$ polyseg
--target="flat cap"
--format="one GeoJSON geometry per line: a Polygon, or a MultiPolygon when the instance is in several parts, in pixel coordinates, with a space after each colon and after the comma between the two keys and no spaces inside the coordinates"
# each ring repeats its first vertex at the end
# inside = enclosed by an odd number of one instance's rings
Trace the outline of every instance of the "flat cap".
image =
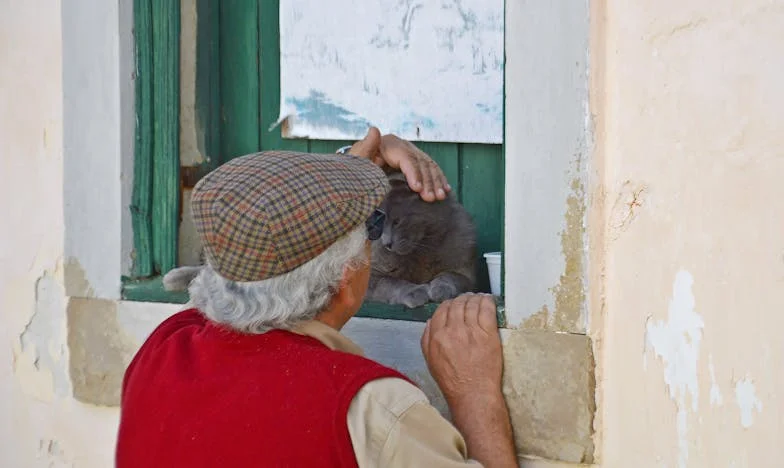
{"type": "Polygon", "coordinates": [[[303,153],[284,151],[267,151],[236,158],[220,166],[199,181],[192,192],[191,203],[195,225],[208,261],[218,274],[230,280],[242,282],[259,281],[287,273],[319,255],[337,240],[363,223],[381,203],[390,187],[383,171],[367,159],[348,155],[303,153]]]}

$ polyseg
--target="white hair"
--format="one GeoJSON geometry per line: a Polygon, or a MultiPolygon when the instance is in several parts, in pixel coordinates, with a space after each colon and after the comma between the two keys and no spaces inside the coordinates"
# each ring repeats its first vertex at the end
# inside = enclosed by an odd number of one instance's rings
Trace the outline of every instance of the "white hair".
{"type": "Polygon", "coordinates": [[[338,240],[315,258],[287,273],[257,282],[237,282],[222,278],[208,263],[188,287],[192,304],[212,320],[242,332],[259,334],[272,329],[290,329],[300,322],[312,319],[325,308],[337,290],[346,268],[353,269],[370,262],[364,250],[367,236],[364,224],[338,240]]]}

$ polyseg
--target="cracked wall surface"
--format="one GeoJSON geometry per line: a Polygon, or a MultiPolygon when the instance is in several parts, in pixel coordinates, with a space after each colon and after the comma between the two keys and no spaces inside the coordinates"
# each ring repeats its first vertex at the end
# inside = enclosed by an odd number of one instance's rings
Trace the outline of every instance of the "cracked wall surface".
{"type": "Polygon", "coordinates": [[[592,143],[588,85],[589,14],[587,2],[526,2],[515,0],[506,2],[506,23],[516,25],[505,32],[506,51],[505,78],[505,162],[506,186],[505,241],[504,246],[507,322],[512,327],[543,329],[560,332],[587,333],[589,320],[585,305],[586,236],[585,217],[588,201],[585,191],[588,168],[591,162],[592,143]]]}
{"type": "Polygon", "coordinates": [[[601,263],[592,263],[589,284],[599,285],[591,295],[591,310],[604,325],[594,336],[601,348],[597,378],[599,385],[599,464],[609,467],[774,467],[780,465],[784,407],[784,343],[779,334],[784,322],[784,202],[781,180],[784,170],[784,62],[778,58],[784,47],[784,4],[765,0],[666,2],[622,1],[596,2],[591,69],[596,70],[591,107],[596,114],[597,168],[588,233],[601,263]]]}
{"type": "MultiPolygon", "coordinates": [[[[0,287],[0,444],[0,467],[94,467],[111,465],[117,413],[74,400],[68,368],[66,277],[65,235],[64,158],[65,151],[63,117],[66,103],[63,80],[64,17],[60,2],[34,0],[22,2],[3,2],[0,17],[0,117],[0,287]]],[[[86,2],[69,2],[70,13],[76,12],[80,21],[97,24],[117,24],[119,15],[117,2],[86,2]]],[[[82,28],[82,33],[93,36],[82,49],[87,55],[117,45],[104,29],[82,28]]],[[[87,137],[101,140],[100,130],[94,126],[82,131],[87,137]]],[[[97,73],[78,85],[89,91],[94,88],[85,83],[107,78],[97,73]]],[[[108,257],[109,252],[97,248],[96,254],[108,257]]],[[[119,170],[116,178],[106,178],[116,185],[119,180],[119,170]]],[[[82,292],[86,283],[77,281],[82,292]]]]}

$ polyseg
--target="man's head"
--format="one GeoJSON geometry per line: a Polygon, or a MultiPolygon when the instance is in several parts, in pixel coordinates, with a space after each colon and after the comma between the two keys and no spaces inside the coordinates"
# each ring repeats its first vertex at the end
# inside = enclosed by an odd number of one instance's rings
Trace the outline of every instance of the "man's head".
{"type": "Polygon", "coordinates": [[[234,159],[209,174],[197,184],[192,195],[194,221],[202,243],[208,265],[190,287],[191,298],[194,304],[212,319],[243,331],[260,332],[270,328],[289,328],[300,321],[314,318],[322,310],[331,307],[353,314],[358,309],[367,286],[369,259],[367,223],[387,193],[388,183],[384,173],[368,159],[349,156],[280,152],[265,152],[234,159]]]}

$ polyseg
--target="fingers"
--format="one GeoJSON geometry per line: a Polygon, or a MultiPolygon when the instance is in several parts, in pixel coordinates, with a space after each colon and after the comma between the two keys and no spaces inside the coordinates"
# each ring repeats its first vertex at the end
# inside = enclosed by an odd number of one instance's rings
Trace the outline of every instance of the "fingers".
{"type": "Polygon", "coordinates": [[[467,293],[459,296],[451,300],[451,303],[448,311],[447,326],[453,326],[464,325],[465,323],[466,306],[473,294],[467,293]]]}
{"type": "Polygon", "coordinates": [[[410,188],[414,191],[420,193],[421,196],[423,186],[422,184],[423,174],[416,158],[408,157],[410,158],[402,158],[400,162],[400,169],[403,173],[410,188]]]}
{"type": "MultiPolygon", "coordinates": [[[[451,192],[451,187],[447,180],[446,176],[445,175],[441,170],[439,167],[439,176],[440,186],[443,187],[443,192],[444,190],[443,196],[444,197],[440,199],[445,199],[447,193],[451,192]]],[[[439,192],[437,192],[437,196],[439,196],[439,192]]]]}
{"type": "Polygon", "coordinates": [[[436,199],[441,200],[446,199],[448,193],[451,188],[448,183],[446,177],[440,167],[436,163],[431,160],[429,165],[431,181],[435,190],[434,193],[436,199]]]}
{"type": "Polygon", "coordinates": [[[434,180],[433,167],[435,165],[428,157],[427,159],[421,158],[420,160],[422,167],[421,173],[422,175],[422,189],[419,195],[426,201],[431,202],[437,200],[436,196],[434,180]]]}
{"type": "Polygon", "coordinates": [[[423,355],[427,360],[429,353],[430,332],[431,328],[430,329],[431,320],[427,320],[420,342],[421,347],[423,355]]]}
{"type": "Polygon", "coordinates": [[[479,326],[488,333],[496,333],[498,326],[496,312],[496,306],[494,298],[490,295],[482,295],[479,305],[478,322],[479,326]]]}
{"type": "Polygon", "coordinates": [[[451,189],[442,170],[431,158],[412,143],[390,134],[382,135],[379,150],[381,157],[390,167],[400,169],[405,176],[410,188],[419,194],[424,201],[431,202],[438,200],[444,200],[451,189]]]}
{"type": "Polygon", "coordinates": [[[430,330],[436,330],[445,327],[447,323],[448,317],[448,313],[451,306],[451,301],[443,301],[437,308],[433,315],[429,321],[428,325],[430,328],[430,330]]]}
{"type": "Polygon", "coordinates": [[[478,320],[480,312],[481,302],[483,298],[481,295],[471,295],[466,302],[465,307],[465,311],[464,320],[466,325],[470,327],[474,327],[478,325],[478,320]]]}

